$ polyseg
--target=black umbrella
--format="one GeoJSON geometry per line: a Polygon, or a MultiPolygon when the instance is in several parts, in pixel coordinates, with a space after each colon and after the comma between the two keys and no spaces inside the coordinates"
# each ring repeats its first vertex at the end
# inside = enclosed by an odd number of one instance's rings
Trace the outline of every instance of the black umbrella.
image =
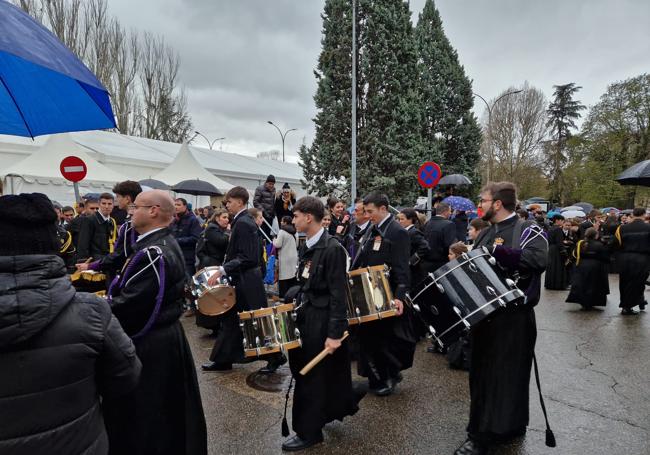
{"type": "Polygon", "coordinates": [[[461,174],[450,174],[442,177],[438,183],[440,185],[470,185],[472,184],[471,180],[467,177],[461,174]]]}
{"type": "Polygon", "coordinates": [[[208,182],[197,179],[193,180],[188,180],[182,181],[177,184],[171,188],[171,190],[178,193],[189,194],[197,196],[201,195],[208,196],[219,196],[224,195],[215,186],[208,182]]]}
{"type": "Polygon", "coordinates": [[[650,160],[645,160],[634,165],[622,172],[616,179],[621,185],[629,185],[650,186],[650,160]]]}
{"type": "Polygon", "coordinates": [[[159,180],[153,179],[146,179],[138,181],[140,184],[148,187],[154,189],[164,190],[168,190],[171,188],[167,184],[159,180]]]}

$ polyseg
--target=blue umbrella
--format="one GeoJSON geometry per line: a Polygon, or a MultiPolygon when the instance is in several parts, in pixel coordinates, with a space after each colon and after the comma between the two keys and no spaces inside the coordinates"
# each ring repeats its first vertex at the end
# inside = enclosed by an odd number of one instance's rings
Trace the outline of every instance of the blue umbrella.
{"type": "Polygon", "coordinates": [[[0,1],[0,134],[33,137],[41,135],[65,132],[114,128],[116,126],[107,90],[102,85],[92,72],[66,47],[49,31],[20,9],[5,1],[0,1]]]}
{"type": "Polygon", "coordinates": [[[471,211],[476,210],[475,204],[469,199],[458,196],[449,196],[442,200],[442,202],[446,203],[454,210],[467,211],[471,211]]]}

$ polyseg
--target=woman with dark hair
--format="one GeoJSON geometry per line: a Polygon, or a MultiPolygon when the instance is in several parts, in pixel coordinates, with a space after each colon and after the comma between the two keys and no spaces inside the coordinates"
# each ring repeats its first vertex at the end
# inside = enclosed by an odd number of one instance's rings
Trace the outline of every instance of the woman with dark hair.
{"type": "Polygon", "coordinates": [[[425,272],[422,268],[421,263],[421,259],[427,257],[429,253],[429,245],[421,230],[420,221],[416,210],[409,208],[405,208],[397,216],[399,224],[408,231],[410,242],[410,256],[409,263],[411,274],[411,286],[412,288],[423,280],[425,276],[425,272]]]}
{"type": "Polygon", "coordinates": [[[609,250],[599,239],[599,232],[593,227],[586,230],[584,239],[578,242],[574,255],[576,263],[572,278],[571,289],[566,302],[581,304],[584,310],[589,310],[594,306],[605,306],[609,292],[608,277],[609,250]]]}
{"type": "Polygon", "coordinates": [[[196,254],[199,260],[199,264],[198,268],[201,269],[210,266],[218,266],[222,265],[228,244],[229,240],[227,230],[230,220],[227,210],[223,209],[217,209],[209,220],[206,228],[197,242],[197,249],[196,254]]]}
{"type": "Polygon", "coordinates": [[[555,290],[566,290],[568,283],[566,264],[568,258],[567,249],[567,244],[565,244],[565,235],[563,230],[564,216],[557,214],[551,218],[552,225],[548,233],[548,257],[544,285],[546,289],[555,290]]]}
{"type": "Polygon", "coordinates": [[[330,235],[334,236],[341,240],[345,237],[348,231],[350,224],[351,215],[345,208],[345,201],[334,198],[330,198],[328,201],[328,208],[331,215],[331,223],[328,230],[330,235]]]}

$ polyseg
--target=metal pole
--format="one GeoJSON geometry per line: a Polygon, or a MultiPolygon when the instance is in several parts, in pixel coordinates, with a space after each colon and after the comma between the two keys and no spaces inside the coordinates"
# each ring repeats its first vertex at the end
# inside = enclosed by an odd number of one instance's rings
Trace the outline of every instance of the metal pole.
{"type": "Polygon", "coordinates": [[[79,203],[81,200],[79,189],[78,182],[73,182],[73,185],[76,202],[79,203]]]}
{"type": "Polygon", "coordinates": [[[357,175],[356,162],[357,120],[356,103],[357,99],[356,90],[356,0],[352,0],[352,66],[351,109],[351,203],[354,203],[357,196],[357,175]]]}
{"type": "Polygon", "coordinates": [[[427,220],[431,219],[432,213],[432,208],[433,210],[432,203],[432,188],[428,188],[427,191],[427,208],[428,210],[426,216],[427,220]]]}

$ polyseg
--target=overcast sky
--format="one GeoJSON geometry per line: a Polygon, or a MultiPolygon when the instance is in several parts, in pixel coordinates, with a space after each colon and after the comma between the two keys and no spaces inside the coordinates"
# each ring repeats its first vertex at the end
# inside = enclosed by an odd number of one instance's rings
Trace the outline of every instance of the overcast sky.
{"type": "MultiPolygon", "coordinates": [[[[211,139],[224,136],[223,151],[252,154],[281,147],[280,135],[266,120],[271,120],[283,129],[298,128],[286,137],[286,154],[293,162],[303,137],[309,145],[313,137],[315,79],[313,73],[320,50],[322,0],[109,0],[109,9],[125,26],[162,34],[181,56],[180,81],[186,86],[189,109],[195,128],[211,139]]],[[[474,91],[489,100],[509,86],[520,85],[526,80],[550,97],[553,85],[574,82],[583,87],[578,97],[584,104],[594,105],[609,83],[650,71],[650,0],[440,0],[435,3],[441,14],[446,33],[473,83],[474,91]]],[[[414,23],[426,0],[411,0],[414,23]]],[[[484,106],[479,100],[474,109],[480,117],[484,106]]],[[[196,138],[195,145],[206,144],[196,138]]]]}

